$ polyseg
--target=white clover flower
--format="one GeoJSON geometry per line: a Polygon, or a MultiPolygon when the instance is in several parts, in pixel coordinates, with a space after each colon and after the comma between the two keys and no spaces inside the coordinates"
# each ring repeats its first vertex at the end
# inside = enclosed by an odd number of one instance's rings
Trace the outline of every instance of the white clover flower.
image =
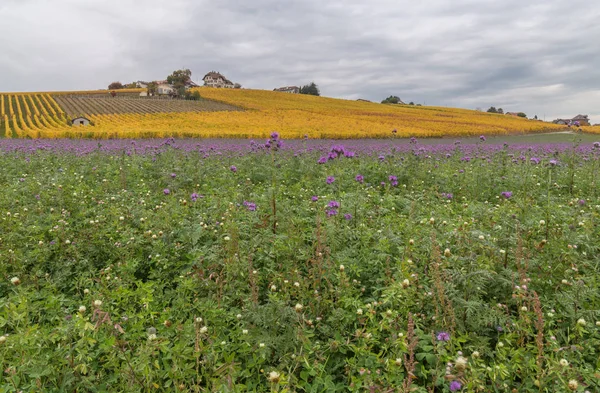
{"type": "Polygon", "coordinates": [[[415,241],[414,243],[414,239],[409,239],[409,243],[410,245],[414,245],[415,241]]]}
{"type": "Polygon", "coordinates": [[[248,334],[248,330],[247,329],[243,329],[242,332],[242,334],[247,335],[248,334]]]}
{"type": "Polygon", "coordinates": [[[207,333],[208,331],[208,330],[207,326],[203,326],[200,330],[200,333],[203,334],[207,333]]]}
{"type": "Polygon", "coordinates": [[[0,344],[3,344],[5,341],[6,343],[7,337],[3,335],[1,336],[0,337],[0,344]]]}
{"type": "Polygon", "coordinates": [[[241,314],[237,314],[236,317],[238,319],[242,319],[242,315],[241,314]]]}
{"type": "Polygon", "coordinates": [[[473,359],[474,358],[478,358],[480,357],[480,353],[478,351],[474,351],[472,354],[473,359]]]}
{"type": "Polygon", "coordinates": [[[200,317],[196,317],[195,320],[195,322],[199,324],[202,323],[203,319],[200,317]]]}
{"type": "Polygon", "coordinates": [[[340,265],[339,268],[339,269],[342,273],[345,269],[344,265],[340,265]]]}
{"type": "Polygon", "coordinates": [[[102,301],[100,300],[95,300],[93,304],[95,307],[99,307],[102,306],[102,301]]]}
{"type": "Polygon", "coordinates": [[[276,291],[277,289],[276,285],[275,286],[274,284],[270,287],[271,291],[276,291]]]}
{"type": "Polygon", "coordinates": [[[497,346],[501,348],[502,347],[504,347],[504,343],[501,341],[500,340],[497,344],[497,346]]]}
{"type": "Polygon", "coordinates": [[[563,358],[562,360],[561,358],[559,362],[562,367],[566,367],[570,364],[569,363],[566,359],[563,358]]]}
{"type": "Polygon", "coordinates": [[[224,239],[226,241],[230,241],[231,240],[229,236],[225,236],[224,239]]]}
{"type": "Polygon", "coordinates": [[[596,323],[595,323],[597,327],[600,327],[600,321],[596,321],[596,323]]]}
{"type": "Polygon", "coordinates": [[[157,339],[157,335],[155,334],[149,334],[148,339],[148,340],[153,341],[157,339]]]}
{"type": "Polygon", "coordinates": [[[459,371],[463,371],[466,369],[467,363],[467,359],[462,356],[460,356],[456,359],[455,364],[455,369],[459,371]]]}
{"type": "Polygon", "coordinates": [[[403,288],[406,288],[410,285],[410,281],[408,279],[404,279],[402,283],[403,288]]]}
{"type": "Polygon", "coordinates": [[[483,240],[486,238],[482,235],[479,235],[479,240],[483,240]]]}
{"type": "Polygon", "coordinates": [[[85,288],[83,292],[85,293],[83,294],[87,294],[86,295],[90,293],[90,290],[86,288],[85,288]]]}
{"type": "Polygon", "coordinates": [[[297,303],[294,308],[295,308],[296,313],[297,312],[301,312],[303,309],[303,308],[302,304],[298,303],[297,303]]]}
{"type": "Polygon", "coordinates": [[[81,312],[82,314],[86,312],[86,310],[87,310],[85,306],[81,305],[78,310],[80,314],[81,312]]]}
{"type": "Polygon", "coordinates": [[[564,279],[560,281],[562,282],[561,283],[565,285],[569,284],[568,283],[568,280],[564,279]]]}
{"type": "Polygon", "coordinates": [[[296,287],[300,287],[300,286],[299,282],[294,282],[294,284],[292,284],[296,287]]]}
{"type": "Polygon", "coordinates": [[[449,257],[451,256],[451,252],[449,248],[446,248],[444,251],[444,256],[449,257]]]}
{"type": "Polygon", "coordinates": [[[65,244],[68,244],[66,245],[71,244],[71,242],[68,238],[65,242],[65,244]]]}
{"type": "Polygon", "coordinates": [[[259,347],[262,348],[266,347],[265,346],[265,344],[263,343],[259,343],[259,347]]]}
{"type": "Polygon", "coordinates": [[[361,315],[363,315],[363,310],[361,309],[357,309],[356,314],[361,315]]]}
{"type": "Polygon", "coordinates": [[[501,253],[499,254],[504,254],[507,252],[503,249],[502,248],[499,252],[501,253]]]}
{"type": "Polygon", "coordinates": [[[19,278],[17,277],[12,277],[11,280],[10,280],[13,285],[16,285],[14,286],[20,285],[21,282],[19,278]]]}
{"type": "Polygon", "coordinates": [[[119,219],[120,221],[124,221],[125,217],[124,219],[124,216],[120,216],[119,219]]]}
{"type": "Polygon", "coordinates": [[[395,361],[395,365],[397,366],[401,366],[402,364],[402,359],[400,358],[396,358],[395,361]]]}
{"type": "Polygon", "coordinates": [[[268,380],[273,383],[275,383],[279,382],[280,377],[280,373],[276,371],[271,371],[268,376],[268,380]]]}
{"type": "Polygon", "coordinates": [[[528,310],[529,309],[525,306],[522,306],[521,309],[522,312],[527,312],[528,310]]]}
{"type": "Polygon", "coordinates": [[[540,220],[539,222],[540,226],[546,225],[545,224],[545,220],[540,220]]]}
{"type": "Polygon", "coordinates": [[[578,382],[576,380],[572,379],[570,381],[569,379],[568,385],[569,389],[573,391],[577,390],[578,386],[578,382]]]}
{"type": "Polygon", "coordinates": [[[577,325],[584,326],[586,326],[586,322],[585,319],[581,318],[577,320],[577,325]]]}

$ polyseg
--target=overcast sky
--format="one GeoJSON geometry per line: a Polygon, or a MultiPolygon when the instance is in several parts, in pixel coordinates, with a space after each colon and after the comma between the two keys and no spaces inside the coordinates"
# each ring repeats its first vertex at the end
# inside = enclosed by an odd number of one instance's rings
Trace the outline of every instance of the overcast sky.
{"type": "Polygon", "coordinates": [[[397,95],[406,102],[469,108],[501,107],[506,111],[520,111],[547,119],[588,114],[595,123],[600,123],[600,3],[596,0],[326,0],[0,0],[0,91],[35,91],[104,89],[110,82],[163,79],[176,68],[190,68],[196,81],[209,71],[216,70],[247,88],[270,89],[281,86],[316,82],[325,96],[353,99],[361,98],[379,101],[390,95],[397,95]]]}

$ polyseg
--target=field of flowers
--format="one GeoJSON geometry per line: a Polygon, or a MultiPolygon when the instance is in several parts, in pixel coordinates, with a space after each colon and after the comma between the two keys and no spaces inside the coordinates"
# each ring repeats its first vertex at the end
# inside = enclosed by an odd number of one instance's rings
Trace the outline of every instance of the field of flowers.
{"type": "MultiPolygon", "coordinates": [[[[140,89],[120,90],[116,99],[111,99],[107,91],[38,93],[20,93],[0,94],[0,135],[7,138],[94,138],[98,139],[167,137],[238,138],[267,138],[273,130],[279,130],[284,138],[301,139],[305,137],[327,139],[386,138],[393,132],[396,137],[427,137],[525,134],[564,130],[564,126],[538,121],[463,109],[424,106],[392,105],[275,92],[262,90],[199,88],[199,92],[204,99],[198,102],[146,99],[137,97],[140,89]],[[81,115],[92,119],[91,127],[72,127],[69,119],[81,115]]],[[[587,127],[582,130],[591,133],[600,133],[600,127],[587,127]]]]}
{"type": "Polygon", "coordinates": [[[1,140],[0,253],[0,392],[489,392],[600,392],[600,191],[600,144],[517,145],[491,144],[482,137],[478,143],[428,145],[376,140],[349,141],[283,140],[275,133],[267,141],[213,140],[1,140]]]}

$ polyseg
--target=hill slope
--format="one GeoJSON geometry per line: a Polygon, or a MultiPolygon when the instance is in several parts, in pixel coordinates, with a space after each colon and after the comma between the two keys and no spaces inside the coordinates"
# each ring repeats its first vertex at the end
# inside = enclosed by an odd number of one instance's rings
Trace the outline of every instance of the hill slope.
{"type": "Polygon", "coordinates": [[[20,93],[0,94],[0,134],[6,137],[46,137],[51,138],[74,137],[111,138],[166,137],[223,137],[264,138],[276,129],[285,138],[301,138],[305,136],[312,138],[378,138],[408,136],[426,137],[523,134],[563,129],[565,127],[537,121],[456,108],[391,105],[284,93],[260,90],[199,88],[203,101],[196,102],[137,98],[138,91],[124,91],[122,97],[110,98],[107,91],[91,92],[20,93]],[[82,114],[91,119],[93,125],[88,127],[72,127],[69,118],[82,114]]]}

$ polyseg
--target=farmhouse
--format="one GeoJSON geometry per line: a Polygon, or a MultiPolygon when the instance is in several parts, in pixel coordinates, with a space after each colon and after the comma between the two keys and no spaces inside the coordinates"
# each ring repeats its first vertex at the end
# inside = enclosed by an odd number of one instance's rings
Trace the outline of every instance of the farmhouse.
{"type": "Polygon", "coordinates": [[[590,124],[588,115],[582,115],[580,114],[571,119],[557,119],[553,121],[554,124],[565,125],[569,126],[572,125],[589,126],[590,124]]]}
{"type": "Polygon", "coordinates": [[[233,83],[218,72],[212,71],[208,73],[203,77],[204,84],[205,86],[221,88],[233,88],[235,87],[234,83],[233,83]]]}
{"type": "Polygon", "coordinates": [[[72,120],[71,122],[73,126],[86,126],[90,125],[90,120],[84,117],[77,117],[73,119],[72,120]]]}
{"type": "Polygon", "coordinates": [[[176,89],[165,81],[159,81],[161,82],[157,82],[157,94],[160,95],[165,95],[174,94],[176,89]]]}
{"type": "Polygon", "coordinates": [[[300,88],[297,86],[285,86],[287,87],[282,87],[274,89],[274,91],[289,93],[295,94],[299,94],[300,92],[300,88]]]}

